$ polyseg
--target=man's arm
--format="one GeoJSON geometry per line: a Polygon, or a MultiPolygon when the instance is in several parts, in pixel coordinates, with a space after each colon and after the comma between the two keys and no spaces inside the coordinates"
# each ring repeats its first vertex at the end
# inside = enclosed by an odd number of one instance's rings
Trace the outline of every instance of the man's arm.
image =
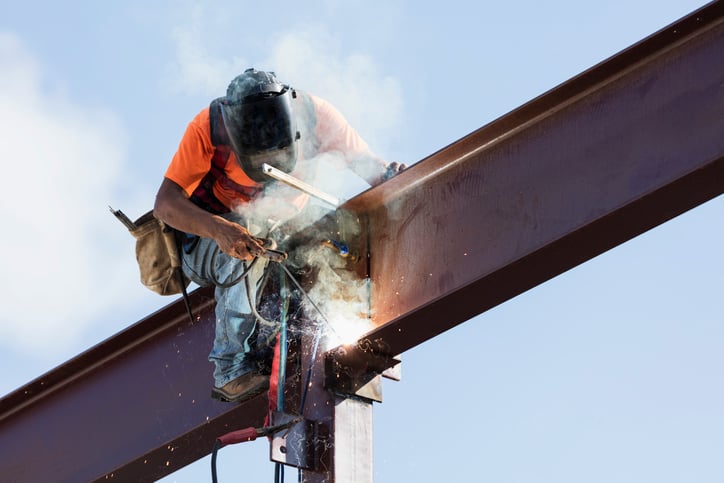
{"type": "Polygon", "coordinates": [[[206,211],[192,203],[185,192],[179,185],[165,177],[156,196],[154,208],[154,217],[179,230],[192,234],[215,240],[222,251],[233,257],[244,260],[248,260],[262,254],[264,250],[258,241],[242,226],[206,211]]]}
{"type": "Polygon", "coordinates": [[[381,164],[378,162],[369,163],[363,156],[351,164],[351,169],[355,172],[372,186],[375,186],[393,177],[405,169],[407,165],[396,162],[392,162],[385,165],[383,160],[381,164]]]}
{"type": "Polygon", "coordinates": [[[307,93],[314,106],[316,121],[315,134],[320,141],[320,151],[338,151],[343,153],[350,169],[371,185],[374,186],[394,176],[406,168],[404,164],[395,162],[389,163],[372,153],[367,144],[358,133],[348,122],[342,114],[329,102],[316,96],[307,93]]]}

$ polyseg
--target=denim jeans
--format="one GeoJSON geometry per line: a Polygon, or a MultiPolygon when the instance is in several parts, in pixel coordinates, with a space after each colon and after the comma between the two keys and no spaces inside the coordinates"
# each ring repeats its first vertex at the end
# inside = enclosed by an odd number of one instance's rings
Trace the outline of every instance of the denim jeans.
{"type": "MultiPolygon", "coordinates": [[[[257,367],[250,356],[251,348],[250,343],[257,321],[251,309],[250,302],[256,299],[256,287],[263,274],[267,261],[261,258],[256,261],[246,278],[226,288],[222,286],[239,278],[250,264],[221,252],[214,240],[201,237],[189,254],[182,250],[182,264],[184,273],[193,281],[201,286],[215,285],[216,314],[215,337],[209,360],[215,364],[214,379],[216,387],[220,387],[257,367]]],[[[225,218],[244,224],[238,215],[228,214],[225,218]]]]}

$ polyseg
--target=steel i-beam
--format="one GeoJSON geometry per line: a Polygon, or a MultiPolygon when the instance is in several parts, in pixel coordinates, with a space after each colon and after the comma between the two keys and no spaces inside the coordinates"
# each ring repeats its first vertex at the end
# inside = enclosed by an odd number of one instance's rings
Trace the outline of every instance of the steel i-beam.
{"type": "Polygon", "coordinates": [[[372,311],[377,328],[362,339],[356,352],[345,351],[349,360],[361,355],[368,346],[383,347],[386,354],[396,355],[692,208],[724,193],[724,2],[714,2],[433,155],[379,187],[354,198],[342,207],[367,222],[369,234],[369,269],[372,281],[372,311]]]}

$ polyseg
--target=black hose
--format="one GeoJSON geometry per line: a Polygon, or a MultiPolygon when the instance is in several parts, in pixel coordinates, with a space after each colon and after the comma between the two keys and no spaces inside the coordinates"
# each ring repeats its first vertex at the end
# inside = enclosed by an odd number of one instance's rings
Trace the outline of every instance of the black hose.
{"type": "Polygon", "coordinates": [[[217,474],[216,464],[217,454],[222,445],[220,440],[216,439],[213,447],[211,460],[211,464],[212,482],[214,483],[218,483],[217,474]]]}
{"type": "Polygon", "coordinates": [[[217,280],[215,274],[214,275],[215,260],[220,250],[218,246],[217,246],[212,254],[212,259],[210,264],[209,277],[214,285],[220,288],[229,288],[239,283],[242,279],[246,278],[249,273],[251,269],[257,261],[258,257],[255,257],[247,267],[244,261],[245,268],[238,278],[230,282],[223,284],[217,280]]]}

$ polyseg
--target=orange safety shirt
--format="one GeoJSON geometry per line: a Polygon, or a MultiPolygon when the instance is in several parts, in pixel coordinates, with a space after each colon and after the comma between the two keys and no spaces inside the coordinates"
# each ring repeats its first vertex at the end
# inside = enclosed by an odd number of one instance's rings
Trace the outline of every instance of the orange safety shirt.
{"type": "MultiPolygon", "coordinates": [[[[371,158],[379,167],[379,172],[383,172],[385,165],[383,161],[370,155],[368,146],[337,109],[328,102],[318,97],[297,91],[300,95],[295,100],[295,109],[303,109],[304,97],[312,103],[314,123],[312,132],[313,140],[303,139],[307,146],[310,140],[317,153],[336,151],[343,154],[349,166],[354,170],[356,160],[364,158],[368,163],[371,158]]],[[[207,106],[190,122],[180,142],[179,146],[166,171],[165,177],[179,185],[190,197],[210,169],[215,148],[211,140],[210,110],[207,106]]],[[[246,175],[232,151],[224,169],[226,176],[233,182],[242,186],[258,188],[262,186],[255,182],[246,175]]],[[[240,203],[248,201],[246,196],[224,185],[217,180],[213,188],[214,194],[220,202],[232,209],[240,203]]]]}

